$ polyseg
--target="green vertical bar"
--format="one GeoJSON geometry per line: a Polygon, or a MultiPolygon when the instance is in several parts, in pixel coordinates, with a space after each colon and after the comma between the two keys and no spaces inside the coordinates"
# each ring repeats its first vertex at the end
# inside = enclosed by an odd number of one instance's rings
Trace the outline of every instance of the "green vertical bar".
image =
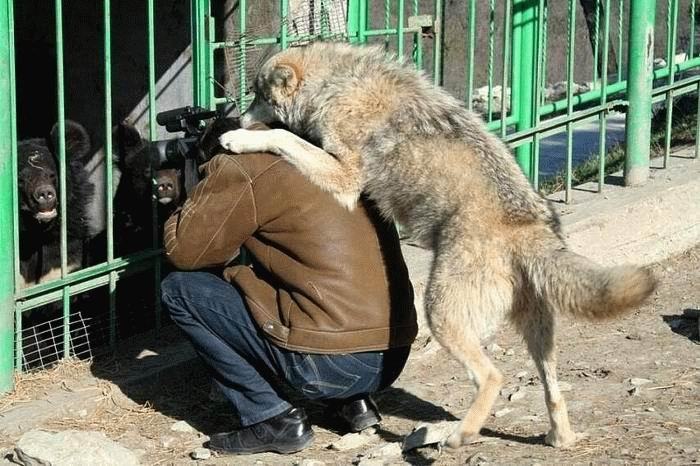
{"type": "Polygon", "coordinates": [[[63,291],[62,301],[63,311],[63,339],[62,343],[63,347],[63,357],[67,359],[70,355],[70,286],[64,286],[63,291]]]}
{"type": "MultiPolygon", "coordinates": [[[[104,41],[103,45],[104,49],[105,109],[104,115],[105,121],[105,145],[106,163],[105,167],[106,185],[105,191],[106,207],[107,261],[111,263],[114,259],[113,212],[113,175],[111,157],[113,152],[112,129],[112,94],[111,71],[111,0],[104,0],[103,5],[104,41]]],[[[116,274],[111,272],[108,286],[109,344],[112,349],[116,343],[116,274]]]]}
{"type": "MultiPolygon", "coordinates": [[[[576,2],[573,0],[569,0],[568,7],[568,25],[567,29],[568,37],[567,62],[567,116],[571,116],[573,112],[573,99],[574,64],[575,50],[576,10],[576,2]]],[[[567,139],[565,185],[565,202],[568,204],[571,200],[572,174],[573,152],[573,126],[570,119],[566,125],[567,139]]]]}
{"type": "Polygon", "coordinates": [[[435,85],[442,85],[443,68],[442,70],[443,62],[443,45],[444,5],[442,0],[436,0],[435,3],[434,33],[433,72],[433,80],[435,85]]]}
{"type": "MultiPolygon", "coordinates": [[[[667,52],[668,84],[672,85],[675,80],[674,66],[675,62],[676,46],[676,36],[678,16],[678,0],[668,0],[667,25],[667,52]]],[[[667,167],[671,149],[673,109],[673,103],[674,93],[672,88],[666,93],[666,123],[665,146],[663,161],[663,168],[667,167]]]]}
{"type": "MultiPolygon", "coordinates": [[[[516,117],[516,130],[523,130],[532,128],[534,123],[535,91],[534,79],[537,73],[537,61],[534,53],[537,41],[537,26],[538,4],[536,0],[513,0],[512,67],[511,113],[516,117]]],[[[523,171],[529,179],[533,181],[533,151],[532,142],[519,146],[516,150],[516,160],[523,171]]]]}
{"type": "Polygon", "coordinates": [[[656,0],[637,0],[630,3],[628,61],[628,93],[629,107],[626,117],[626,152],[624,174],[626,186],[644,184],[649,176],[650,138],[652,108],[653,52],[656,0]]]}
{"type": "Polygon", "coordinates": [[[349,41],[353,43],[361,41],[361,32],[359,31],[360,25],[360,12],[362,0],[347,0],[347,16],[346,29],[349,41]]]}
{"type": "MultiPolygon", "coordinates": [[[[148,79],[149,123],[149,139],[153,141],[157,139],[157,126],[156,117],[157,113],[156,98],[156,71],[155,48],[155,0],[148,0],[147,9],[148,79]]],[[[156,333],[160,330],[161,320],[161,304],[160,293],[161,271],[161,259],[158,255],[153,261],[154,305],[154,316],[156,333]]],[[[152,190],[151,204],[152,216],[152,248],[159,248],[158,205],[156,199],[156,185],[155,174],[151,166],[152,190]]],[[[200,96],[205,101],[200,101],[200,105],[207,105],[212,101],[208,82],[203,74],[204,70],[199,69],[198,83],[200,96]]],[[[201,36],[205,33],[200,28],[197,44],[193,40],[192,48],[199,51],[198,66],[204,67],[208,61],[203,59],[207,54],[202,51],[201,36]]],[[[203,23],[204,19],[204,12],[197,10],[198,22],[203,23]]],[[[202,8],[201,1],[199,7],[202,8]]]]}
{"type": "MultiPolygon", "coordinates": [[[[544,100],[544,92],[542,92],[545,86],[546,49],[547,35],[546,15],[547,13],[546,0],[539,0],[538,11],[539,11],[537,25],[537,46],[536,57],[537,63],[535,83],[535,116],[535,125],[539,124],[541,116],[540,113],[540,107],[544,100]]],[[[532,171],[532,182],[533,186],[537,191],[539,188],[539,165],[540,143],[540,133],[535,133],[533,142],[532,171]]]]}
{"type": "Polygon", "coordinates": [[[467,51],[467,64],[468,68],[467,73],[467,87],[466,92],[467,106],[470,111],[473,107],[472,99],[474,80],[474,59],[476,36],[476,0],[469,0],[468,16],[469,40],[467,51]]]}
{"type": "MultiPolygon", "coordinates": [[[[412,59],[417,69],[422,69],[422,34],[419,32],[415,32],[412,38],[413,44],[412,55],[412,59]]],[[[412,15],[417,16],[419,12],[419,0],[414,0],[413,3],[412,15]]]]}
{"type": "Polygon", "coordinates": [[[696,91],[697,95],[697,103],[696,126],[696,138],[694,158],[698,158],[700,154],[700,137],[697,136],[700,135],[700,81],[698,87],[696,91]]]}
{"type": "MultiPolygon", "coordinates": [[[[604,11],[604,32],[602,54],[602,59],[603,65],[601,79],[601,99],[600,104],[603,108],[607,105],[608,61],[609,48],[610,14],[610,0],[606,0],[604,11]]],[[[606,138],[607,124],[606,118],[607,110],[604,110],[600,115],[599,140],[599,162],[598,191],[599,193],[603,191],[605,172],[605,166],[607,150],[606,138]]]]}
{"type": "Polygon", "coordinates": [[[16,151],[14,133],[15,122],[13,56],[13,35],[12,0],[0,1],[0,154],[6,154],[0,160],[0,270],[4,271],[0,276],[0,394],[13,389],[14,359],[13,342],[15,337],[14,324],[14,274],[10,272],[15,262],[14,215],[16,177],[12,176],[16,169],[16,151]]]}
{"type": "Polygon", "coordinates": [[[510,47],[510,34],[511,4],[511,0],[505,0],[505,9],[503,21],[503,50],[502,71],[501,104],[500,115],[501,127],[500,134],[502,138],[505,138],[507,131],[507,126],[506,122],[507,118],[507,108],[506,104],[507,100],[509,58],[511,54],[510,47]]]}
{"type": "Polygon", "coordinates": [[[289,5],[289,0],[280,0],[280,16],[281,14],[280,23],[280,44],[282,49],[287,49],[289,40],[288,35],[288,27],[289,5]]]}
{"type": "MultiPolygon", "coordinates": [[[[60,228],[60,243],[61,277],[65,277],[68,273],[67,254],[67,198],[65,132],[65,103],[63,35],[62,0],[55,0],[56,50],[58,113],[59,134],[58,141],[59,180],[60,228]]],[[[63,356],[67,357],[69,353],[70,315],[70,300],[69,287],[65,286],[63,290],[63,301],[62,305],[63,321],[63,356]]]]}
{"type": "Polygon", "coordinates": [[[689,51],[689,57],[690,59],[694,58],[695,54],[695,27],[696,5],[696,0],[692,0],[690,10],[690,30],[689,34],[690,38],[689,51]]]}
{"type": "Polygon", "coordinates": [[[366,43],[367,39],[366,32],[368,28],[368,17],[369,13],[367,0],[359,0],[359,11],[357,17],[359,20],[359,24],[358,35],[360,43],[366,43]]]}
{"type": "Polygon", "coordinates": [[[398,0],[398,8],[397,31],[397,52],[400,60],[404,60],[404,33],[405,11],[405,7],[404,0],[398,0]]]}
{"type": "Polygon", "coordinates": [[[193,64],[193,89],[194,105],[205,107],[210,107],[210,98],[208,91],[209,87],[208,85],[207,72],[209,68],[208,63],[206,36],[207,24],[207,19],[209,8],[209,0],[192,0],[191,5],[191,33],[193,64]]]}
{"type": "Polygon", "coordinates": [[[486,113],[488,122],[492,122],[492,115],[493,89],[494,53],[495,47],[494,43],[495,39],[495,0],[489,0],[489,18],[488,41],[488,53],[487,76],[487,106],[486,113]]]}
{"type": "Polygon", "coordinates": [[[63,33],[62,6],[62,0],[55,0],[55,26],[57,85],[58,119],[58,148],[59,182],[60,193],[59,194],[60,216],[60,259],[61,277],[65,277],[67,273],[67,216],[66,193],[66,164],[65,141],[65,97],[64,74],[63,33]]]}
{"type": "Polygon", "coordinates": [[[239,7],[239,26],[240,30],[239,49],[239,67],[238,71],[239,75],[239,89],[238,110],[242,113],[246,107],[245,103],[247,86],[246,65],[247,54],[246,49],[246,45],[247,39],[246,35],[247,31],[247,0],[240,0],[239,7]]]}
{"type": "Polygon", "coordinates": [[[593,69],[593,78],[592,82],[594,87],[599,85],[598,80],[598,69],[599,57],[600,49],[599,51],[600,33],[600,0],[596,0],[595,7],[595,16],[594,20],[595,34],[594,38],[593,69]]]}
{"type": "Polygon", "coordinates": [[[617,82],[621,82],[623,80],[622,75],[622,68],[623,46],[623,21],[624,17],[623,13],[624,9],[624,0],[618,0],[618,31],[617,68],[617,82]]]}

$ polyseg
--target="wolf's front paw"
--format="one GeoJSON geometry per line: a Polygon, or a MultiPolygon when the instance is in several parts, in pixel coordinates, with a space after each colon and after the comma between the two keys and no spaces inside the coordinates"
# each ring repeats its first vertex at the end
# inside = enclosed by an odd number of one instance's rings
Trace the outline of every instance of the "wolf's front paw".
{"type": "Polygon", "coordinates": [[[265,140],[265,131],[258,131],[242,129],[236,129],[238,130],[228,131],[219,137],[219,144],[225,149],[234,153],[264,152],[268,151],[267,144],[265,140]]]}

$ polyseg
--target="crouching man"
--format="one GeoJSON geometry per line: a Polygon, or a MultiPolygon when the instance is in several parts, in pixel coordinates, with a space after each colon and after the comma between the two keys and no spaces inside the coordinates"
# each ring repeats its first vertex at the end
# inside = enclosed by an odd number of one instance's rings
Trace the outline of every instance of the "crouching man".
{"type": "MultiPolygon", "coordinates": [[[[208,448],[237,455],[264,452],[293,453],[312,444],[313,433],[304,410],[285,399],[275,381],[282,379],[309,399],[324,400],[356,432],[379,422],[381,417],[370,395],[390,385],[402,371],[417,331],[413,294],[394,225],[380,218],[371,206],[361,201],[351,213],[280,158],[266,153],[233,155],[221,152],[203,166],[204,177],[180,211],[172,215],[165,224],[164,243],[168,259],[181,271],[170,274],[162,283],[162,300],[176,324],[186,333],[200,356],[212,370],[215,380],[238,414],[241,425],[230,431],[212,435],[208,448]],[[230,262],[242,245],[251,253],[252,266],[237,265],[224,268],[222,274],[201,270],[223,266],[230,262]]],[[[218,138],[215,130],[207,138],[218,138]]]]}

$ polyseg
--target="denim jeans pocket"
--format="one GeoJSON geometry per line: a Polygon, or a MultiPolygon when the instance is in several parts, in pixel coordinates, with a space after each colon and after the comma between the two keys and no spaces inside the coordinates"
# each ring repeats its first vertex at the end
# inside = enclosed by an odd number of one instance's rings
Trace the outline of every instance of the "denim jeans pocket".
{"type": "Polygon", "coordinates": [[[381,355],[377,363],[376,358],[358,357],[354,355],[302,355],[298,354],[287,373],[288,381],[310,399],[341,399],[359,394],[373,391],[379,380],[381,355]]]}

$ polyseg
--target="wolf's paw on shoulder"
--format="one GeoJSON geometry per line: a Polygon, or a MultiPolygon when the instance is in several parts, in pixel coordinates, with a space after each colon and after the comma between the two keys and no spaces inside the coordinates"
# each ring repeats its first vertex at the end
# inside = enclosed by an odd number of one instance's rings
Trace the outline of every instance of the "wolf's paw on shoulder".
{"type": "Polygon", "coordinates": [[[259,131],[243,129],[237,129],[235,130],[226,132],[219,137],[219,142],[223,148],[237,154],[253,152],[268,152],[268,145],[263,131],[259,131]]]}

